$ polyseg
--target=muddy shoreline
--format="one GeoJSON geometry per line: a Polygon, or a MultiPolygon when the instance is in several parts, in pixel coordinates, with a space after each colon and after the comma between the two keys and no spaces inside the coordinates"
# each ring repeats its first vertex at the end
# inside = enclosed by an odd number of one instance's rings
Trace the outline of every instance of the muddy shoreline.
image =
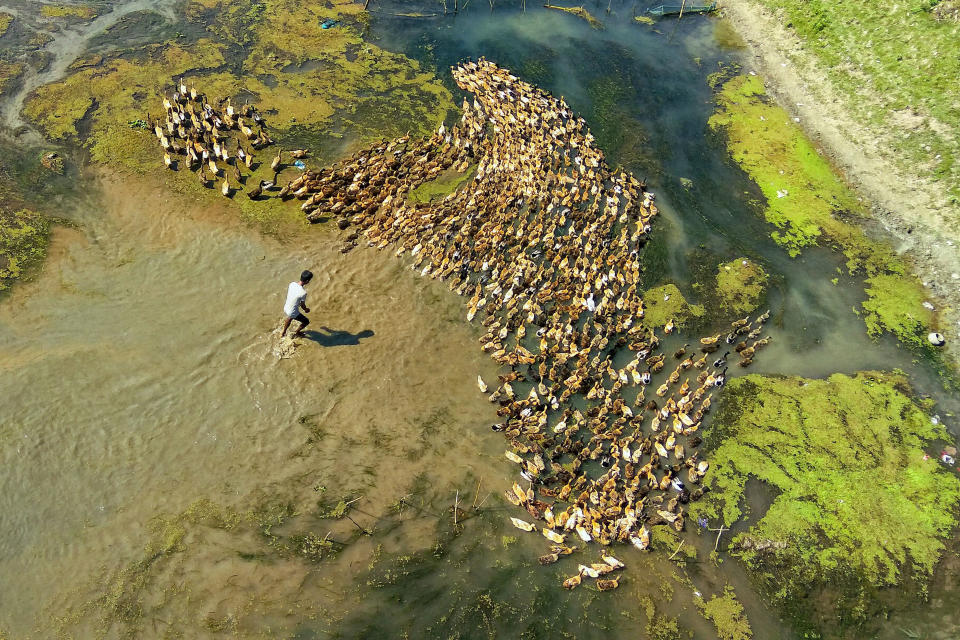
{"type": "Polygon", "coordinates": [[[795,34],[785,28],[773,13],[749,0],[731,0],[724,5],[723,15],[747,44],[756,71],[768,81],[768,89],[782,107],[793,116],[811,139],[858,193],[865,198],[879,226],[893,237],[896,251],[907,256],[933,297],[941,320],[941,330],[947,338],[948,355],[955,364],[960,364],[960,230],[956,208],[942,203],[944,196],[938,186],[913,175],[906,175],[892,160],[893,153],[882,136],[859,123],[845,108],[843,96],[833,88],[825,72],[795,34]]]}

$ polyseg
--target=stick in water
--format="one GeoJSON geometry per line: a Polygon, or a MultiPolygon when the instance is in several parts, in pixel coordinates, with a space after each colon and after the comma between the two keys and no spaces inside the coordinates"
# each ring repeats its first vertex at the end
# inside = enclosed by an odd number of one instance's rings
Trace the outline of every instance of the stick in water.
{"type": "Polygon", "coordinates": [[[675,557],[682,547],[685,541],[681,540],[680,544],[670,557],[669,556],[668,560],[671,560],[675,557]]]}
{"type": "Polygon", "coordinates": [[[723,532],[729,530],[729,529],[722,526],[718,529],[708,529],[711,531],[716,531],[718,532],[717,539],[716,539],[714,551],[716,551],[718,547],[720,537],[723,532]]]}

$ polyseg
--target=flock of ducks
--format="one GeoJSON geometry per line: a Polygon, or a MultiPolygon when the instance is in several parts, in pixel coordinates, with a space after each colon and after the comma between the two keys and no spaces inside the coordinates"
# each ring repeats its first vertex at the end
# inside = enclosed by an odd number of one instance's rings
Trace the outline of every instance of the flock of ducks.
{"type": "MultiPolygon", "coordinates": [[[[147,115],[147,127],[153,130],[163,150],[163,160],[166,167],[177,171],[185,155],[186,167],[195,171],[201,185],[210,188],[221,178],[220,191],[223,196],[231,198],[235,191],[230,179],[239,188],[247,182],[243,170],[252,171],[257,165],[253,151],[273,145],[273,141],[266,131],[266,123],[262,115],[251,105],[233,106],[229,97],[215,102],[216,106],[207,102],[206,97],[193,86],[188,87],[181,78],[171,95],[163,98],[164,115],[156,120],[147,115]]],[[[273,181],[260,180],[256,185],[247,185],[245,192],[250,199],[259,199],[278,184],[279,173],[283,167],[283,151],[279,150],[271,162],[271,169],[274,173],[273,181]]],[[[293,159],[305,157],[308,152],[305,148],[288,152],[293,159]]]]}
{"type": "MultiPolygon", "coordinates": [[[[510,520],[520,530],[542,533],[551,546],[539,562],[550,565],[585,543],[629,542],[641,550],[649,547],[652,526],[685,527],[685,504],[703,495],[701,481],[710,465],[698,455],[699,428],[717,390],[726,382],[728,353],[713,357],[723,344],[732,346],[744,367],[771,338],[759,336],[770,312],[736,321],[721,333],[699,339],[699,349],[677,348],[671,362],[659,348],[662,337],[679,331],[673,320],[658,328],[644,322],[645,306],[640,289],[640,255],[657,212],[654,195],[626,171],[609,169],[584,122],[565,103],[482,58],[451,69],[456,83],[475,98],[463,102],[461,122],[448,131],[443,125],[430,139],[411,140],[409,136],[371,146],[321,171],[306,171],[281,189],[279,197],[302,200],[301,208],[311,221],[333,217],[347,233],[343,252],[357,245],[362,235],[369,245],[410,255],[420,274],[447,281],[451,289],[468,298],[467,320],[479,317],[485,331],[480,347],[507,371],[495,386],[478,377],[478,386],[497,406],[501,421],[492,426],[510,445],[505,454],[522,476],[504,495],[540,525],[515,517],[510,520]],[[406,199],[412,190],[446,172],[462,173],[475,166],[474,178],[439,201],[417,204],[406,199]],[[659,386],[653,377],[670,370],[659,386]]],[[[562,585],[571,589],[592,577],[600,590],[616,589],[623,563],[604,552],[599,562],[581,566],[562,585]]],[[[217,115],[205,107],[200,123],[211,142],[217,138],[206,127],[217,115]]]]}
{"type": "MultiPolygon", "coordinates": [[[[364,237],[372,247],[397,246],[396,255],[409,254],[422,275],[446,280],[455,292],[468,297],[467,320],[482,317],[481,349],[508,369],[494,389],[479,377],[478,386],[497,406],[501,422],[492,426],[511,443],[504,455],[519,467],[521,479],[504,495],[542,525],[511,517],[512,524],[525,532],[539,530],[552,546],[539,562],[547,565],[576,550],[569,542],[630,542],[639,549],[648,548],[652,526],[685,527],[684,505],[704,494],[700,482],[710,465],[697,454],[699,426],[712,401],[712,393],[725,383],[728,352],[716,359],[712,355],[722,344],[733,345],[745,367],[770,338],[758,336],[770,313],[735,321],[727,331],[700,339],[700,354],[681,347],[674,352],[675,366],[658,387],[652,377],[667,367],[667,357],[658,351],[661,336],[677,331],[672,319],[663,328],[646,326],[640,284],[640,254],[657,211],[652,193],[627,172],[610,170],[583,121],[563,102],[483,59],[453,68],[457,84],[476,98],[463,101],[463,119],[449,131],[442,125],[431,138],[415,142],[407,136],[366,149],[328,169],[306,172],[281,190],[281,196],[303,200],[301,207],[311,221],[335,216],[341,228],[355,227],[347,236],[346,251],[364,237]],[[461,173],[476,164],[474,179],[436,203],[413,203],[406,198],[413,189],[449,170],[461,173]]],[[[579,565],[577,574],[565,579],[562,586],[574,589],[584,577],[595,578],[600,591],[616,588],[619,580],[608,576],[624,564],[605,553],[597,564],[579,565]]]]}

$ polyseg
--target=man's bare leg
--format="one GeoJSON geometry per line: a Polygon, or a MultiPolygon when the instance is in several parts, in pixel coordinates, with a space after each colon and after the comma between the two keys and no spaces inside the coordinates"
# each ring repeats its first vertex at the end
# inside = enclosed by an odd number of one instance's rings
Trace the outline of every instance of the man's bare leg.
{"type": "Polygon", "coordinates": [[[290,325],[292,320],[293,319],[288,316],[287,316],[284,321],[283,328],[281,334],[281,338],[285,337],[286,332],[290,325]]]}
{"type": "Polygon", "coordinates": [[[305,318],[305,320],[301,322],[300,326],[293,335],[295,337],[303,337],[303,331],[305,327],[309,324],[310,320],[305,318]]]}

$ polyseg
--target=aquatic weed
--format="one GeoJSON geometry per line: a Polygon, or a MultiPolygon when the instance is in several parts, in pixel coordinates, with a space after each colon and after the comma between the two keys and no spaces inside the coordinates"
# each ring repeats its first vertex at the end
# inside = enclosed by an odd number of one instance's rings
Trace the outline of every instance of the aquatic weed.
{"type": "Polygon", "coordinates": [[[779,606],[789,608],[802,618],[810,615],[803,605],[810,593],[825,590],[843,603],[819,613],[844,624],[861,625],[879,605],[874,591],[880,587],[927,581],[944,547],[944,539],[958,522],[956,507],[960,502],[960,480],[923,454],[930,441],[948,436],[906,393],[907,380],[893,374],[866,372],[852,377],[836,373],[825,380],[752,375],[731,379],[719,412],[706,435],[712,467],[706,481],[711,490],[702,501],[691,505],[691,516],[716,518],[728,528],[745,516],[744,491],[748,478],[757,478],[780,491],[767,511],[746,531],[735,536],[732,547],[779,606]]]}
{"type": "Polygon", "coordinates": [[[23,209],[16,211],[10,211],[0,208],[0,292],[9,288],[14,281],[28,274],[41,263],[45,255],[49,237],[50,227],[48,220],[34,211],[23,209]]]}
{"type": "Polygon", "coordinates": [[[646,326],[660,330],[672,318],[677,325],[682,327],[704,315],[705,311],[704,306],[689,303],[675,284],[669,283],[664,285],[647,290],[643,296],[645,303],[645,312],[642,321],[646,326]]]}
{"type": "Polygon", "coordinates": [[[713,622],[720,640],[749,640],[754,636],[748,620],[745,615],[742,604],[737,600],[734,590],[727,584],[721,595],[714,595],[708,600],[696,599],[697,605],[705,617],[713,622]]]}
{"type": "Polygon", "coordinates": [[[887,330],[908,346],[931,357],[935,355],[920,336],[934,326],[935,317],[920,306],[925,294],[919,279],[910,273],[907,263],[886,243],[869,237],[859,225],[870,218],[865,207],[836,175],[831,167],[784,110],[772,103],[766,94],[763,82],[756,76],[737,76],[725,82],[717,95],[719,110],[708,120],[711,128],[724,131],[731,156],[760,187],[766,199],[764,217],[777,228],[770,235],[794,257],[806,247],[820,244],[827,240],[834,242],[847,258],[847,267],[850,274],[863,273],[867,278],[867,300],[863,305],[867,327],[871,336],[887,330]]]}

